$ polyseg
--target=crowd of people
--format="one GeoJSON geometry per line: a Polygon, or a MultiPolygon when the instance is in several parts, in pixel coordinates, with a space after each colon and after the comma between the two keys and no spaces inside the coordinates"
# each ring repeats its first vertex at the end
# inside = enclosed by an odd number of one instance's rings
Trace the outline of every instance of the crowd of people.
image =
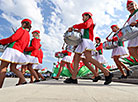
{"type": "MultiPolygon", "coordinates": [[[[1,62],[0,69],[0,88],[2,87],[5,77],[6,70],[9,66],[11,71],[15,73],[19,78],[19,82],[15,85],[18,85],[27,84],[24,75],[25,70],[28,69],[31,74],[31,78],[30,82],[32,83],[41,81],[39,79],[40,76],[43,80],[47,80],[39,73],[38,74],[38,70],[42,68],[42,64],[43,54],[41,47],[40,40],[40,32],[39,30],[35,30],[32,32],[33,38],[31,41],[29,33],[31,29],[32,25],[31,27],[32,21],[29,19],[23,19],[21,22],[21,27],[18,29],[16,31],[13,35],[7,38],[3,39],[0,40],[0,44],[4,45],[8,43],[8,46],[3,53],[0,58],[1,62]],[[22,65],[21,71],[17,70],[17,65],[22,65]]],[[[96,44],[95,46],[93,41],[94,37],[94,33],[93,32],[95,25],[92,18],[93,15],[89,12],[83,12],[82,17],[83,23],[73,25],[73,26],[68,28],[68,32],[72,32],[74,29],[78,29],[81,32],[83,29],[82,42],[75,46],[74,56],[73,57],[72,52],[68,51],[67,48],[63,49],[62,53],[66,54],[66,55],[61,61],[59,71],[56,77],[53,78],[58,79],[62,70],[62,67],[66,64],[72,76],[64,81],[64,83],[71,83],[76,84],[78,83],[77,76],[78,71],[79,63],[81,60],[85,65],[85,66],[89,68],[92,73],[94,74],[93,78],[93,82],[96,82],[101,79],[101,77],[98,72],[98,68],[99,69],[104,73],[105,79],[104,85],[109,85],[112,81],[113,74],[107,69],[102,65],[106,63],[106,61],[103,55],[103,45],[101,42],[101,38],[99,37],[95,37],[96,44]],[[91,56],[96,52],[97,52],[95,58],[91,56]],[[71,67],[71,63],[73,59],[73,70],[71,67]],[[96,69],[94,69],[91,65],[91,64],[95,65],[96,69]]],[[[124,42],[120,41],[117,37],[113,36],[110,40],[107,36],[106,40],[109,41],[118,41],[118,45],[117,47],[113,49],[111,58],[112,57],[118,68],[122,74],[120,78],[126,78],[130,75],[131,71],[131,70],[120,61],[119,60],[120,57],[127,54],[127,53],[124,48],[124,42]],[[127,72],[126,74],[123,70],[123,68],[125,68],[127,72]]],[[[127,3],[127,9],[130,13],[130,15],[127,21],[128,25],[132,27],[138,25],[138,10],[136,2],[132,1],[133,0],[128,0],[127,3]]],[[[128,45],[128,50],[130,55],[137,59],[138,59],[138,35],[136,38],[129,40],[128,45]]],[[[111,25],[112,32],[116,33],[120,28],[116,25],[111,25]]]]}

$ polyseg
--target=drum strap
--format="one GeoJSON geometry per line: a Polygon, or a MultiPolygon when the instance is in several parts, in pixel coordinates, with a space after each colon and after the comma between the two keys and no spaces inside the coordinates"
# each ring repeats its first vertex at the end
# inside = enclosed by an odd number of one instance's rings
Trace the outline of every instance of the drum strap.
{"type": "Polygon", "coordinates": [[[125,23],[123,27],[124,27],[126,23],[130,20],[130,18],[138,12],[138,9],[134,11],[133,14],[130,15],[128,19],[125,23]]]}
{"type": "Polygon", "coordinates": [[[138,9],[134,11],[133,14],[130,15],[128,19],[128,22],[130,18],[138,12],[138,9]]]}

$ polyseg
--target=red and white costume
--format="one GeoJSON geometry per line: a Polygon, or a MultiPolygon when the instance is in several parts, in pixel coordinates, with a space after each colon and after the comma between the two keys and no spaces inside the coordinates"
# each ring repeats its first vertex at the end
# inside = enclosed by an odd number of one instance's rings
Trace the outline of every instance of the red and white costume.
{"type": "MultiPolygon", "coordinates": [[[[122,56],[127,55],[127,53],[124,47],[124,42],[120,41],[119,42],[117,37],[112,37],[112,39],[111,40],[107,38],[105,39],[108,41],[112,41],[110,40],[117,41],[118,41],[118,46],[117,47],[113,49],[111,57],[118,56],[122,56]]],[[[118,25],[112,25],[111,28],[115,27],[116,26],[118,25]]],[[[118,32],[120,33],[122,32],[118,32]]],[[[123,34],[119,34],[121,35],[123,34]]]]}
{"type": "Polygon", "coordinates": [[[66,56],[62,58],[62,61],[69,63],[72,63],[73,58],[72,54],[73,53],[66,50],[63,50],[62,53],[66,55],[66,56]]]}
{"type": "MultiPolygon", "coordinates": [[[[138,9],[134,11],[134,13],[129,16],[128,20],[127,21],[129,26],[132,22],[133,22],[137,21],[138,23],[138,9]]],[[[137,37],[133,39],[128,41],[128,48],[131,47],[138,47],[138,35],[137,37]]],[[[131,0],[128,0],[127,5],[131,3],[131,2],[135,2],[131,0]]]]}
{"type": "MultiPolygon", "coordinates": [[[[28,60],[27,59],[23,53],[24,49],[29,45],[30,37],[29,32],[25,29],[21,27],[18,29],[17,30],[12,36],[8,37],[10,38],[2,39],[0,40],[0,44],[9,44],[7,48],[5,50],[0,58],[1,61],[4,61],[12,63],[23,64],[27,64],[28,60]]],[[[31,25],[31,21],[29,19],[26,19],[22,20],[22,24],[24,22],[29,22],[31,25]]]]}
{"type": "MultiPolygon", "coordinates": [[[[30,44],[31,45],[24,50],[28,53],[27,54],[26,56],[29,61],[30,64],[38,64],[39,62],[37,56],[38,56],[40,47],[41,47],[40,40],[37,36],[36,38],[33,38],[30,43],[30,44]]],[[[34,33],[33,31],[32,34],[34,33]]],[[[35,32],[37,32],[36,30],[35,32]]],[[[39,32],[38,31],[38,33],[39,33],[39,32]]]]}
{"type": "MultiPolygon", "coordinates": [[[[84,29],[82,40],[83,40],[77,47],[75,51],[75,53],[79,53],[82,54],[85,50],[89,50],[92,51],[92,50],[96,51],[95,48],[94,44],[93,43],[93,39],[94,35],[93,32],[94,24],[92,18],[89,18],[88,20],[82,23],[74,25],[73,28],[76,29],[84,29]]],[[[93,15],[89,12],[86,12],[81,15],[84,16],[86,14],[88,14],[92,16],[93,15]]]]}
{"type": "MultiPolygon", "coordinates": [[[[103,43],[97,43],[95,47],[96,47],[97,53],[98,54],[94,56],[97,61],[102,64],[106,64],[107,63],[106,60],[103,55],[103,43]]],[[[95,40],[97,39],[101,39],[98,37],[96,37],[95,40]]]]}
{"type": "Polygon", "coordinates": [[[39,49],[39,53],[37,57],[39,62],[38,66],[37,64],[33,64],[32,68],[33,66],[33,69],[37,69],[42,70],[43,68],[42,64],[43,56],[43,52],[41,48],[39,49]]]}

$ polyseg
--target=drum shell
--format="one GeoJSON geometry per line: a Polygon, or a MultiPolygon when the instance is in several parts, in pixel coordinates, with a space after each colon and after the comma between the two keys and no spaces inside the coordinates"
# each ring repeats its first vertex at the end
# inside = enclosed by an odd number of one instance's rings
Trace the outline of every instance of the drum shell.
{"type": "Polygon", "coordinates": [[[82,37],[81,33],[76,31],[71,31],[73,32],[68,32],[64,33],[64,40],[66,44],[75,46],[82,42],[82,37]]]}
{"type": "Polygon", "coordinates": [[[116,34],[116,37],[118,37],[119,41],[125,41],[133,39],[137,37],[138,35],[138,27],[132,27],[128,25],[129,26],[123,27],[120,31],[122,32],[122,36],[117,35],[120,33],[116,34]]]}
{"type": "Polygon", "coordinates": [[[76,40],[72,40],[66,37],[67,38],[64,38],[65,43],[69,45],[75,46],[82,42],[82,39],[76,40]]]}
{"type": "Polygon", "coordinates": [[[111,41],[112,42],[106,41],[104,42],[103,43],[103,49],[108,50],[115,48],[118,46],[118,42],[116,41],[113,42],[111,41]]]}
{"type": "Polygon", "coordinates": [[[67,46],[67,51],[72,52],[74,51],[74,46],[70,45],[67,46]]]}

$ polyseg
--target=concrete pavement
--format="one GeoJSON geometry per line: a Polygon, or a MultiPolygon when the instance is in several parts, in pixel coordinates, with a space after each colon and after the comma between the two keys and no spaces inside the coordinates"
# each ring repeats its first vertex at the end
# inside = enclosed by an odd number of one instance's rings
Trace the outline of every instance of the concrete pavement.
{"type": "Polygon", "coordinates": [[[7,87],[0,89],[0,102],[138,102],[138,85],[131,84],[119,83],[114,82],[107,86],[103,85],[104,81],[100,81],[96,83],[94,83],[90,80],[85,80],[79,79],[79,83],[78,85],[70,84],[65,84],[64,85],[63,80],[56,80],[52,79],[50,80],[41,82],[34,84],[29,84],[18,86],[13,86],[7,87]]]}

